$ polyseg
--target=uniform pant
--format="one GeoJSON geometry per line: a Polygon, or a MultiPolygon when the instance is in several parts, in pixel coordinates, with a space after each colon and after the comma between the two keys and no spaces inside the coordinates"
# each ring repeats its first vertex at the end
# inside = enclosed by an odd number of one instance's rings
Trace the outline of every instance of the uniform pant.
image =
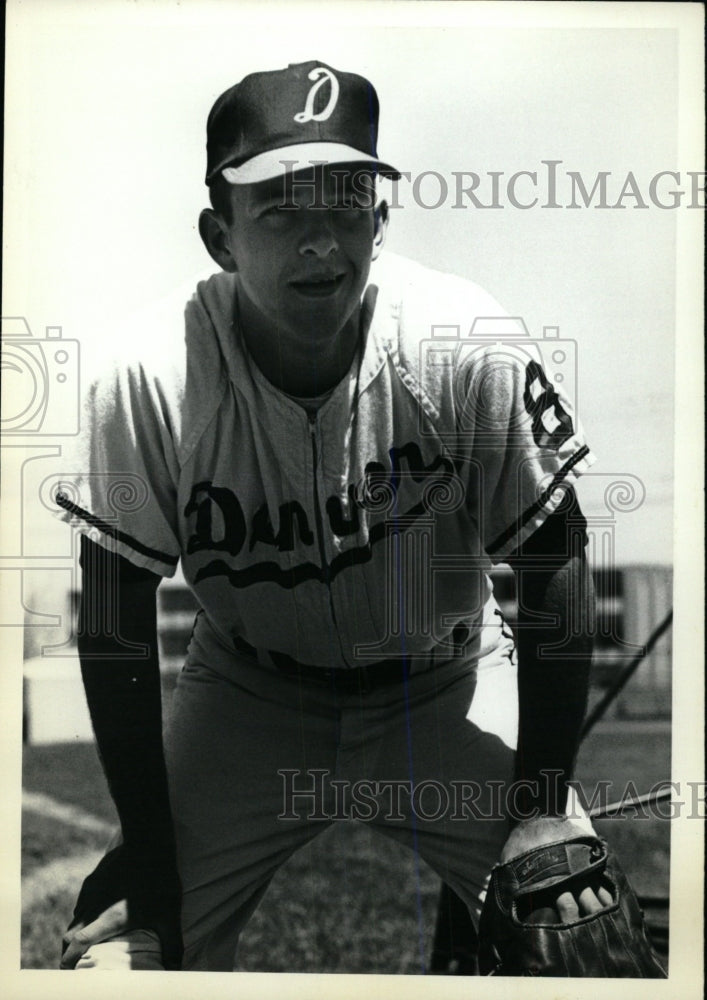
{"type": "Polygon", "coordinates": [[[479,912],[486,881],[508,833],[499,794],[512,778],[517,721],[515,668],[509,656],[496,655],[491,664],[451,661],[410,675],[409,679],[365,693],[344,693],[337,688],[294,679],[245,658],[228,680],[204,665],[191,664],[181,673],[173,701],[166,751],[183,897],[184,968],[223,971],[234,969],[238,937],[278,868],[298,849],[338,819],[352,815],[419,854],[466,902],[475,918],[479,912]]]}
{"type": "MultiPolygon", "coordinates": [[[[227,971],[235,969],[238,938],[279,867],[298,849],[337,820],[352,816],[417,853],[465,901],[476,924],[490,871],[508,834],[503,799],[513,778],[517,712],[515,668],[509,646],[476,663],[453,660],[413,673],[405,680],[364,693],[344,692],[332,681],[330,686],[298,680],[243,656],[227,678],[203,664],[191,662],[182,671],[174,695],[165,746],[183,897],[184,969],[227,971]]],[[[111,954],[124,964],[125,939],[92,947],[93,968],[110,968],[111,954]]]]}

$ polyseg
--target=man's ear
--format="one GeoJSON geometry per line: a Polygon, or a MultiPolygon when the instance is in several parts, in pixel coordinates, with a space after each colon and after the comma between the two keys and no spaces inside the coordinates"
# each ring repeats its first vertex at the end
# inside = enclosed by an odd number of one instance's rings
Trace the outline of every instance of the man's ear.
{"type": "Polygon", "coordinates": [[[372,260],[375,260],[379,255],[384,245],[389,219],[389,210],[386,200],[381,200],[377,204],[374,210],[374,234],[372,260]]]}
{"type": "Polygon", "coordinates": [[[228,244],[228,227],[222,216],[212,209],[203,209],[199,217],[199,232],[203,242],[210,256],[224,271],[231,272],[237,271],[237,265],[228,244]]]}

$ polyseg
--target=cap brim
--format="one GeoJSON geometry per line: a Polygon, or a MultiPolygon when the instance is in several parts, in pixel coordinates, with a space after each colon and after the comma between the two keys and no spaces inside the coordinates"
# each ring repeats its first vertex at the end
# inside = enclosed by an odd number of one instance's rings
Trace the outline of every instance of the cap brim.
{"type": "Polygon", "coordinates": [[[398,179],[402,176],[397,169],[353,147],[341,143],[325,142],[310,142],[291,145],[258,154],[239,166],[227,166],[221,169],[222,176],[231,184],[250,184],[268,180],[286,174],[309,169],[316,165],[344,163],[356,163],[369,164],[379,175],[393,179],[398,179]]]}

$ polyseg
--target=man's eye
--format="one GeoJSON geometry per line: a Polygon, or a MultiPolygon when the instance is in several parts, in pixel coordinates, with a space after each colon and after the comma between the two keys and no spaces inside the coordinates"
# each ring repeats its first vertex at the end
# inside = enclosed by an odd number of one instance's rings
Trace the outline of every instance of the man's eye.
{"type": "Polygon", "coordinates": [[[291,213],[297,207],[291,202],[285,201],[274,203],[263,208],[260,213],[260,216],[268,216],[275,217],[291,213]]]}

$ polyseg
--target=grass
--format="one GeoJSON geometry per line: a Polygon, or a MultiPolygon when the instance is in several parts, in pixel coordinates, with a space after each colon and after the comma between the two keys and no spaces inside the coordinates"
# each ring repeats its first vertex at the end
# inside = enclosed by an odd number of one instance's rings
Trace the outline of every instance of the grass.
{"type": "MultiPolygon", "coordinates": [[[[241,939],[240,968],[251,971],[382,973],[419,974],[430,957],[440,879],[422,863],[417,871],[414,856],[359,824],[337,823],[291,859],[277,875],[241,939]]],[[[583,747],[576,771],[590,795],[596,779],[613,781],[609,798],[620,798],[626,781],[632,781],[641,793],[670,775],[668,727],[647,723],[605,723],[588,738],[583,747]]],[[[85,744],[25,748],[23,778],[25,789],[47,794],[111,822],[115,815],[93,746],[85,744]]],[[[597,830],[610,841],[639,894],[668,895],[669,821],[634,817],[597,822],[597,830]]],[[[46,896],[24,913],[22,936],[22,967],[27,968],[56,968],[61,936],[71,913],[79,880],[48,886],[46,896]]],[[[41,865],[103,847],[106,837],[25,811],[23,826],[23,874],[41,878],[41,865]]]]}
{"type": "Polygon", "coordinates": [[[68,857],[97,849],[101,844],[101,838],[94,833],[85,831],[61,822],[49,821],[44,817],[26,809],[23,813],[22,830],[22,847],[21,870],[22,878],[26,878],[56,857],[68,857]]]}

